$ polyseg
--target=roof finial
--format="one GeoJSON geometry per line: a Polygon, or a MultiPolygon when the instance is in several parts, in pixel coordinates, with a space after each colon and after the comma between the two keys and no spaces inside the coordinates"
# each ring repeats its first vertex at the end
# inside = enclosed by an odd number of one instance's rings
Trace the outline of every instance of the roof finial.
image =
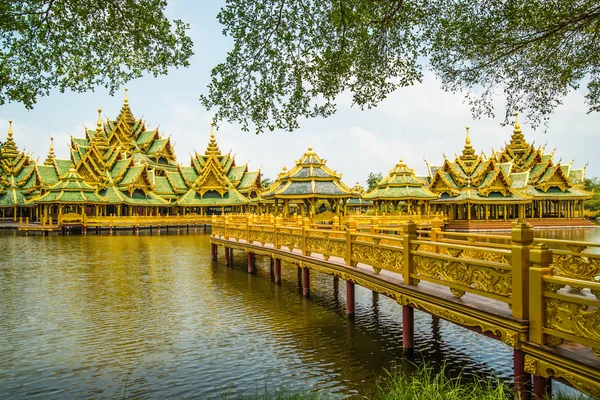
{"type": "Polygon", "coordinates": [[[96,131],[99,132],[102,130],[102,121],[101,116],[102,108],[98,108],[98,113],[97,126],[96,131]]]}
{"type": "Polygon", "coordinates": [[[522,132],[519,121],[518,117],[519,113],[517,110],[515,113],[516,121],[515,119],[514,133],[518,134],[522,132]]]}
{"type": "Polygon", "coordinates": [[[212,139],[214,139],[215,135],[214,134],[214,128],[215,124],[214,121],[211,121],[210,125],[211,127],[211,132],[210,134],[212,139]]]}
{"type": "Polygon", "coordinates": [[[13,123],[12,119],[9,119],[9,123],[8,138],[11,139],[12,139],[13,134],[12,125],[12,121],[13,123]]]}
{"type": "Polygon", "coordinates": [[[471,140],[470,138],[469,131],[470,127],[468,126],[466,126],[466,144],[471,144],[471,140]]]}
{"type": "Polygon", "coordinates": [[[52,136],[50,139],[51,140],[50,147],[50,152],[53,153],[54,149],[53,138],[52,136]]]}
{"type": "Polygon", "coordinates": [[[125,92],[124,103],[128,103],[128,89],[129,88],[125,87],[125,92]]]}

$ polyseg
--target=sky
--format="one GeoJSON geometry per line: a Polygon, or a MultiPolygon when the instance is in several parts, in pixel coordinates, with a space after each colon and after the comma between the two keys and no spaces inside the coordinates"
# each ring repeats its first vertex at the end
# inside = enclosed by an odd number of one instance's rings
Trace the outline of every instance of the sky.
{"type": "MultiPolygon", "coordinates": [[[[374,109],[362,111],[351,105],[351,96],[344,94],[338,97],[338,113],[326,119],[301,120],[301,129],[293,132],[279,131],[261,133],[243,132],[239,126],[223,123],[216,132],[216,138],[222,151],[233,151],[237,166],[248,162],[250,171],[262,168],[263,177],[274,179],[284,166],[291,168],[310,146],[327,162],[327,166],[343,174],[342,180],[351,187],[357,182],[365,186],[369,172],[387,174],[401,159],[419,175],[427,175],[426,160],[433,165],[442,165],[444,153],[449,159],[461,153],[465,142],[465,127],[469,125],[472,144],[476,151],[491,154],[491,148],[499,150],[509,141],[513,128],[501,125],[503,115],[502,100],[498,99],[497,118],[474,120],[462,94],[453,94],[442,91],[440,82],[430,73],[426,71],[423,83],[396,91],[374,109]]],[[[150,129],[158,128],[162,135],[172,137],[178,162],[189,166],[192,151],[204,152],[209,140],[212,114],[199,103],[199,95],[207,92],[211,69],[224,59],[233,42],[222,34],[222,28],[215,17],[225,2],[220,0],[170,0],[167,12],[168,17],[182,19],[190,24],[195,53],[188,68],[170,70],[168,75],[155,78],[150,76],[129,82],[129,103],[136,118],[143,118],[150,129]]],[[[56,156],[68,159],[69,135],[84,137],[84,126],[95,128],[98,108],[103,108],[103,117],[116,118],[123,103],[124,91],[117,92],[114,97],[101,87],[92,92],[80,93],[54,91],[47,97],[40,98],[32,111],[17,103],[0,106],[0,141],[6,136],[9,118],[13,120],[14,139],[19,149],[31,153],[42,162],[48,154],[50,138],[54,138],[56,156]]],[[[597,157],[600,140],[600,113],[587,114],[583,89],[571,93],[551,118],[548,129],[532,130],[524,121],[527,116],[520,116],[521,124],[526,140],[555,151],[555,161],[566,163],[575,160],[572,167],[579,168],[588,163],[586,177],[600,177],[600,161],[597,157]]]]}

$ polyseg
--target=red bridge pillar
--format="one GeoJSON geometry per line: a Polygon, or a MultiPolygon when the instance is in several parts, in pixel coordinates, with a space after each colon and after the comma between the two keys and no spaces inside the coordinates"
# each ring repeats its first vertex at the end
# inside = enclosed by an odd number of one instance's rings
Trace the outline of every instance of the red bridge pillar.
{"type": "Polygon", "coordinates": [[[347,317],[350,318],[354,318],[355,312],[355,285],[352,281],[347,281],[346,293],[346,297],[347,305],[346,303],[347,317]]]}
{"type": "Polygon", "coordinates": [[[403,346],[404,350],[412,350],[414,346],[414,308],[405,304],[402,308],[402,317],[403,321],[402,325],[403,341],[403,346]]]}
{"type": "Polygon", "coordinates": [[[310,269],[306,267],[302,269],[302,276],[303,292],[303,296],[305,297],[309,297],[310,295],[310,269]]]}
{"type": "Polygon", "coordinates": [[[275,279],[275,283],[280,284],[281,282],[281,260],[277,258],[275,260],[274,275],[275,279]]]}
{"type": "Polygon", "coordinates": [[[247,272],[251,274],[252,273],[254,272],[255,262],[254,253],[248,252],[247,255],[247,261],[248,263],[247,268],[247,272]]]}
{"type": "Polygon", "coordinates": [[[520,395],[521,399],[525,400],[530,398],[531,390],[531,377],[525,370],[525,355],[523,351],[518,349],[514,349],[513,353],[514,369],[514,389],[515,395],[520,395]]]}
{"type": "Polygon", "coordinates": [[[226,266],[230,266],[230,249],[226,247],[224,247],[225,253],[225,264],[226,266]]]}

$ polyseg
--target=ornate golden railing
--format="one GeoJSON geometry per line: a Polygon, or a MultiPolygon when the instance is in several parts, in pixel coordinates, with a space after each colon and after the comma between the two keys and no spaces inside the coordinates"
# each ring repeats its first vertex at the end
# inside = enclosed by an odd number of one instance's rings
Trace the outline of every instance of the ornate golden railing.
{"type": "MultiPolygon", "coordinates": [[[[345,227],[333,224],[327,229],[316,229],[309,219],[249,218],[244,222],[226,217],[213,220],[213,237],[232,240],[260,247],[263,253],[285,250],[302,265],[311,264],[303,256],[311,256],[317,263],[321,256],[338,272],[340,266],[348,266],[344,275],[356,280],[370,269],[375,273],[398,279],[407,287],[422,288],[422,282],[428,282],[432,304],[441,304],[446,290],[458,299],[469,293],[472,297],[459,303],[467,307],[459,317],[455,313],[433,305],[430,312],[440,316],[447,316],[457,322],[463,321],[468,326],[494,326],[504,342],[513,347],[523,349],[525,356],[525,370],[537,376],[564,379],[576,388],[600,398],[600,290],[600,244],[533,238],[533,229],[524,222],[515,221],[510,236],[441,232],[439,220],[433,220],[430,230],[417,230],[417,225],[411,222],[385,229],[378,225],[358,227],[356,221],[349,221],[345,227]],[[495,304],[494,317],[477,314],[481,308],[467,308],[477,297],[489,299],[476,304],[495,304]],[[492,320],[501,314],[520,322],[512,331],[492,320]],[[503,303],[511,310],[507,313],[500,311],[503,303]]],[[[456,303],[443,303],[449,306],[456,303]]]]}

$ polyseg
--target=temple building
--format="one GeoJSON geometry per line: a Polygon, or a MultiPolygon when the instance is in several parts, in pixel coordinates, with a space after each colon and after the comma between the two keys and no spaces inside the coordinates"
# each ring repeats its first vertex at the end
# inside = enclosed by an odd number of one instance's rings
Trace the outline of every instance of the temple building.
{"type": "Polygon", "coordinates": [[[488,221],[509,220],[520,218],[531,220],[553,218],[583,218],[583,201],[591,198],[591,194],[583,189],[585,167],[577,170],[553,161],[552,154],[545,154],[543,147],[536,148],[526,142],[517,117],[511,141],[501,152],[494,152],[490,159],[483,154],[477,154],[472,146],[468,128],[463,152],[452,161],[445,157],[444,163],[440,166],[428,165],[429,175],[429,190],[440,197],[432,202],[432,211],[445,213],[452,221],[488,221]]]}
{"type": "Polygon", "coordinates": [[[364,198],[365,191],[364,187],[359,184],[357,181],[355,185],[351,190],[355,193],[361,197],[355,198],[350,198],[347,202],[347,207],[348,211],[353,212],[361,213],[365,211],[373,206],[373,202],[364,198]]]}
{"type": "Polygon", "coordinates": [[[168,173],[167,177],[174,188],[186,188],[186,190],[177,201],[177,205],[202,215],[213,214],[219,214],[227,212],[248,212],[253,199],[257,198],[262,188],[260,171],[248,171],[248,164],[236,166],[234,157],[229,153],[223,155],[216,141],[214,133],[214,127],[212,125],[209,144],[203,155],[195,153],[189,167],[180,166],[177,173],[168,173]]]}
{"type": "Polygon", "coordinates": [[[425,215],[429,213],[430,205],[430,201],[438,199],[438,195],[430,191],[426,186],[425,182],[416,177],[414,170],[408,168],[401,159],[385,178],[378,182],[377,187],[370,192],[362,196],[365,199],[373,201],[375,209],[381,212],[393,212],[399,209],[399,205],[402,212],[416,212],[425,215]]]}
{"type": "Polygon", "coordinates": [[[50,150],[44,164],[38,163],[29,156],[18,150],[14,141],[11,120],[6,144],[0,151],[0,210],[3,218],[28,218],[33,221],[42,217],[56,219],[61,215],[68,213],[92,216],[118,216],[180,214],[205,214],[248,211],[254,204],[262,189],[260,171],[249,171],[247,164],[237,166],[231,153],[221,154],[212,129],[209,145],[204,155],[194,154],[189,167],[178,163],[170,139],[160,135],[157,129],[149,130],[141,119],[136,119],[131,111],[126,90],[124,102],[118,117],[103,122],[100,108],[95,130],[86,128],[84,138],[70,137],[70,159],[59,159],[54,152],[54,140],[50,140],[50,150]]]}
{"type": "Polygon", "coordinates": [[[2,218],[11,218],[15,220],[19,217],[32,217],[32,207],[26,203],[27,197],[38,191],[39,181],[35,172],[35,161],[28,155],[21,151],[19,151],[13,138],[12,120],[9,120],[8,136],[4,145],[0,150],[0,210],[2,218]]]}
{"type": "Polygon", "coordinates": [[[349,199],[360,199],[360,194],[351,190],[348,186],[341,181],[341,175],[326,166],[326,160],[321,159],[309,146],[308,150],[300,159],[295,161],[295,166],[288,171],[285,167],[271,186],[261,194],[261,199],[267,201],[273,201],[276,215],[280,212],[278,208],[281,204],[283,216],[286,217],[290,215],[290,206],[296,207],[299,215],[315,215],[320,211],[318,207],[327,203],[331,211],[338,215],[347,213],[347,203],[349,199]]]}

